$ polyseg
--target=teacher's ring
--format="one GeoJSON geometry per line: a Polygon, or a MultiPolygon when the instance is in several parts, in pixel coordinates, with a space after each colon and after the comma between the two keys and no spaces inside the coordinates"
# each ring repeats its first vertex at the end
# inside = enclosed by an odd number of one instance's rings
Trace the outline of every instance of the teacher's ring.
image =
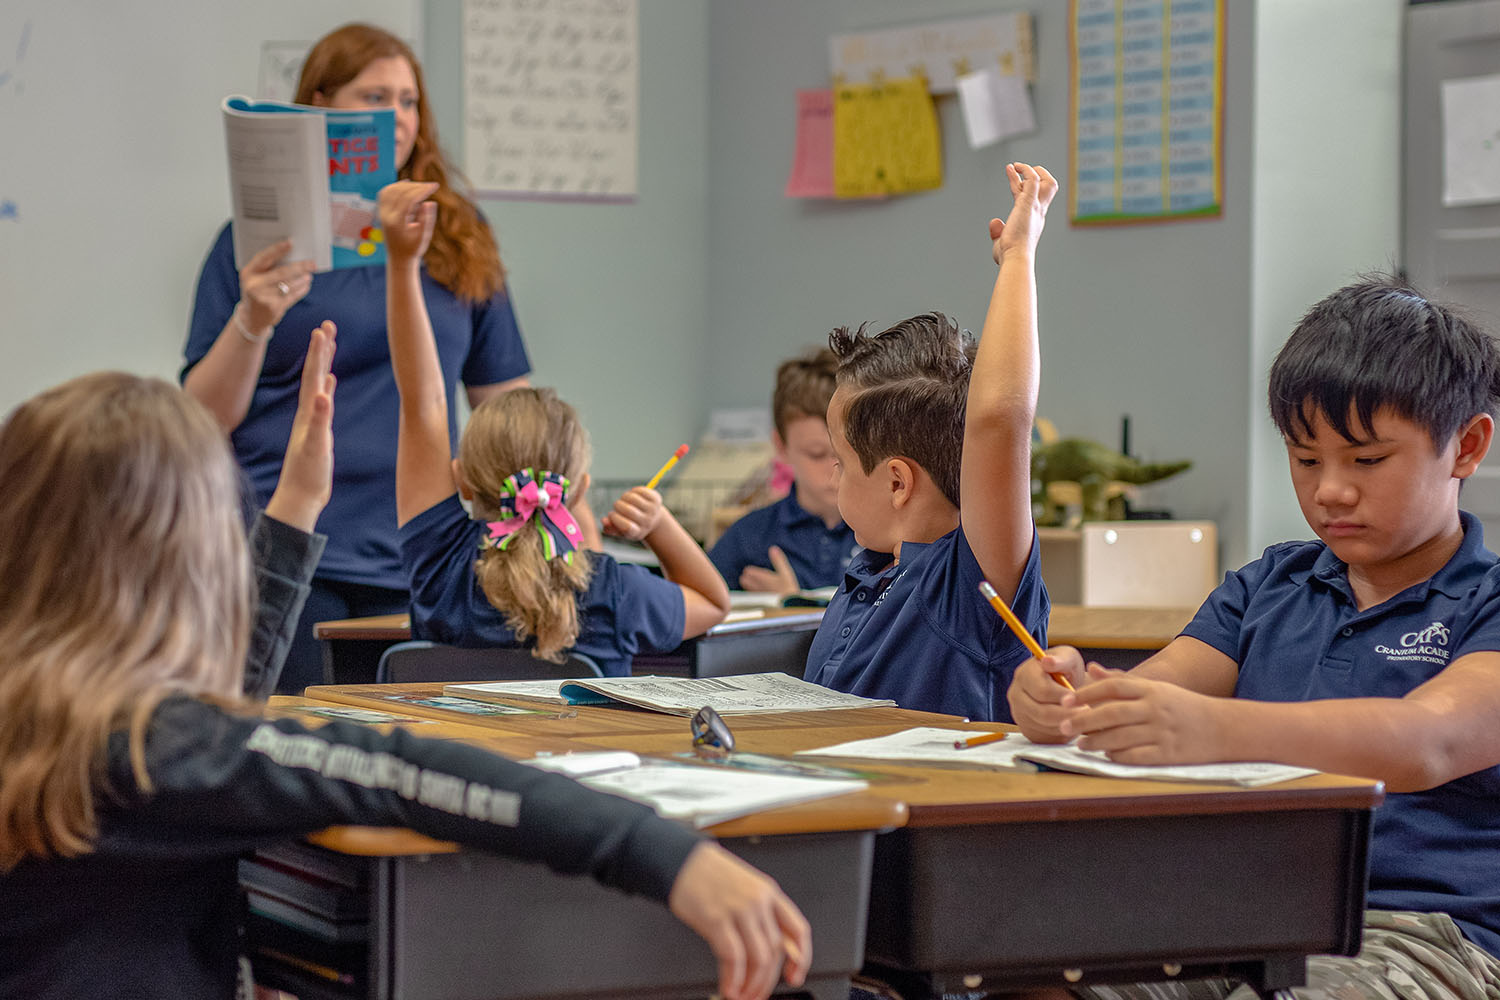
{"type": "Polygon", "coordinates": [[[290,286],[284,281],[278,281],[276,287],[280,294],[284,296],[289,294],[290,290],[290,286]]]}

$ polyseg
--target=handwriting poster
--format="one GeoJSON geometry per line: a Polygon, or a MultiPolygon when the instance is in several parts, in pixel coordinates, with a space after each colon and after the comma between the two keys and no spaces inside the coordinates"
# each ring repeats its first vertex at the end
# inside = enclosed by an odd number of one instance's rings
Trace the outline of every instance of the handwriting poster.
{"type": "Polygon", "coordinates": [[[466,173],[479,192],[489,196],[570,200],[630,201],[637,193],[639,42],[637,0],[465,0],[463,7],[464,159],[466,173]]]}
{"type": "Polygon", "coordinates": [[[1069,171],[1070,217],[1075,225],[1134,223],[1221,215],[1222,193],[1224,0],[1070,0],[1069,22],[1071,95],[1069,171]]]}

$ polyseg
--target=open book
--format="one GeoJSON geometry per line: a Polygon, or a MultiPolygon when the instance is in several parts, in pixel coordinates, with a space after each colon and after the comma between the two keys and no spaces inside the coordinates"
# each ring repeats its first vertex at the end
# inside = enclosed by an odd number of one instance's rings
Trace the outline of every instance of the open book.
{"type": "Polygon", "coordinates": [[[528,765],[569,775],[589,787],[644,803],[664,817],[687,821],[697,827],[709,826],[760,811],[849,793],[867,788],[865,781],[728,770],[640,757],[622,750],[591,753],[572,753],[523,761],[528,765]]]}
{"type": "Polygon", "coordinates": [[[1224,763],[1188,765],[1126,765],[1111,761],[1102,752],[1083,750],[1073,745],[1034,744],[1019,733],[1012,733],[1002,740],[965,749],[955,748],[955,743],[977,735],[976,731],[920,727],[883,737],[861,740],[797,752],[801,755],[824,756],[848,759],[907,761],[953,766],[982,767],[1016,770],[1035,770],[1035,764],[1052,769],[1092,775],[1167,781],[1221,783],[1249,787],[1285,781],[1318,773],[1311,769],[1264,762],[1224,763]]]}
{"type": "Polygon", "coordinates": [[[222,104],[228,157],[236,268],[242,268],[255,253],[285,238],[293,241],[289,260],[313,259],[317,271],[385,262],[385,251],[375,202],[380,189],[397,179],[394,109],[338,110],[230,96],[222,104]]]}
{"type": "Polygon", "coordinates": [[[444,685],[446,695],[484,701],[535,700],[555,704],[582,705],[604,705],[620,703],[674,715],[690,716],[707,705],[723,716],[782,712],[895,706],[892,700],[870,699],[835,691],[782,673],[761,673],[712,678],[688,678],[640,676],[538,681],[459,683],[444,685]]]}

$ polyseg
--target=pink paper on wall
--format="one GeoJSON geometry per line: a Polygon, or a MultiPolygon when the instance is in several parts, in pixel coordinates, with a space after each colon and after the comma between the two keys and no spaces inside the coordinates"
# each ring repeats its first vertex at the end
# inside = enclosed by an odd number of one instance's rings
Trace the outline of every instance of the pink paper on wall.
{"type": "Polygon", "coordinates": [[[834,119],[832,90],[797,90],[798,108],[794,161],[785,189],[785,196],[791,198],[831,198],[835,197],[833,159],[834,119]]]}

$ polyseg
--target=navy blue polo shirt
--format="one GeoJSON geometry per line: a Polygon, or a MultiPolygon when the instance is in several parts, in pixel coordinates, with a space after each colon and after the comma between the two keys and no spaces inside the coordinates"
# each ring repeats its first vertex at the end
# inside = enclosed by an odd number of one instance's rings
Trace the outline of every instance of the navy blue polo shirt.
{"type": "MultiPolygon", "coordinates": [[[[333,420],[334,489],[316,529],[329,537],[316,577],[403,590],[406,585],[398,547],[394,493],[395,448],[399,401],[387,343],[384,266],[343,268],[315,275],[308,295],[290,307],[269,342],[248,411],[229,438],[257,509],[264,506],[277,484],[299,394],[301,371],[312,329],[328,318],[337,324],[337,348],[331,369],[338,379],[333,420]]],[[[530,365],[507,291],[479,304],[461,300],[422,269],[421,281],[437,348],[448,405],[450,442],[456,441],[455,388],[459,381],[472,386],[495,384],[528,374],[530,365]]],[[[199,279],[184,357],[183,375],[212,348],[240,297],[238,274],[234,266],[231,228],[226,224],[206,258],[199,279]]]]}
{"type": "MultiPolygon", "coordinates": [[[[1466,653],[1500,650],[1500,560],[1484,546],[1482,527],[1474,516],[1462,511],[1463,543],[1448,563],[1432,577],[1363,612],[1357,608],[1345,565],[1321,542],[1291,542],[1269,547],[1260,559],[1227,576],[1184,631],[1240,663],[1236,697],[1287,702],[1337,698],[1402,697],[1466,653]]],[[[1500,766],[1494,766],[1424,791],[1389,795],[1376,811],[1373,823],[1368,904],[1374,908],[1448,913],[1471,941],[1500,958],[1500,766]]]]}
{"type": "MultiPolygon", "coordinates": [[[[411,636],[463,647],[521,646],[499,611],[489,603],[473,572],[485,526],[470,519],[456,493],[413,518],[400,529],[401,551],[411,590],[411,636]]],[[[588,587],[577,595],[581,631],[573,648],[593,659],[607,676],[630,675],[632,658],[637,653],[669,652],[682,642],[686,607],[681,587],[638,566],[618,563],[609,555],[589,553],[593,571],[588,587]]]]}
{"type": "MultiPolygon", "coordinates": [[[[902,542],[902,562],[892,566],[890,555],[863,549],[854,557],[809,649],[805,679],[834,689],[867,697],[892,699],[904,708],[961,715],[976,720],[1012,721],[1005,695],[1015,669],[1031,656],[977,589],[984,576],[960,527],[929,544],[902,542]]],[[[1035,538],[1016,594],[1007,601],[1031,633],[1045,645],[1050,603],[1040,574],[1039,545],[1035,538]]]]}
{"type": "Polygon", "coordinates": [[[709,558],[732,589],[737,589],[742,571],[749,566],[770,567],[768,548],[774,544],[782,549],[796,574],[800,589],[813,589],[837,585],[858,548],[852,529],[842,522],[832,529],[827,527],[822,517],[808,513],[795,500],[795,488],[786,497],[774,503],[750,512],[733,524],[709,551],[709,558]]]}

